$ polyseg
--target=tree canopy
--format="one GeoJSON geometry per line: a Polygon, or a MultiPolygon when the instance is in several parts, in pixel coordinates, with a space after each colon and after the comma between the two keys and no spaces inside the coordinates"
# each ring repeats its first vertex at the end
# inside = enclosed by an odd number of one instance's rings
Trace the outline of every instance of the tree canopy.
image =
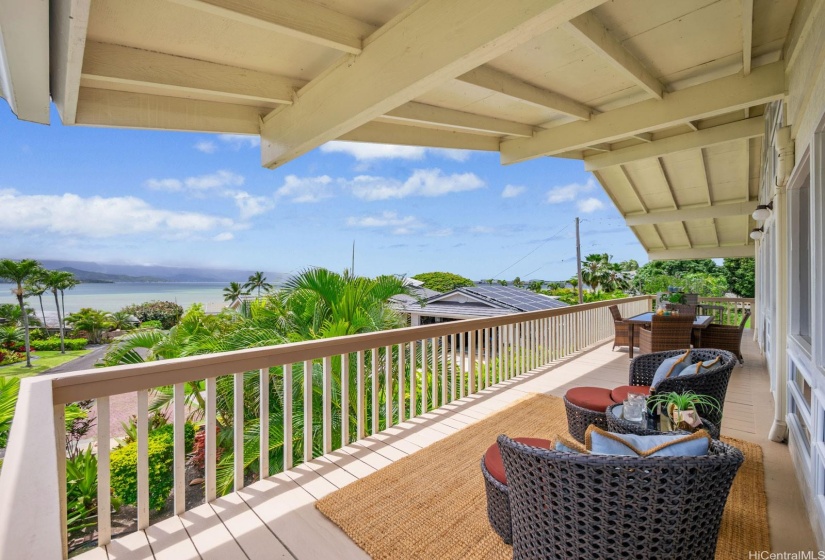
{"type": "Polygon", "coordinates": [[[755,260],[752,258],[726,258],[723,263],[724,275],[731,291],[741,297],[747,298],[751,298],[755,297],[755,260]]]}
{"type": "Polygon", "coordinates": [[[423,286],[428,289],[443,293],[448,292],[456,288],[474,286],[474,282],[468,278],[456,274],[445,272],[429,272],[412,276],[412,278],[423,282],[423,286]]]}

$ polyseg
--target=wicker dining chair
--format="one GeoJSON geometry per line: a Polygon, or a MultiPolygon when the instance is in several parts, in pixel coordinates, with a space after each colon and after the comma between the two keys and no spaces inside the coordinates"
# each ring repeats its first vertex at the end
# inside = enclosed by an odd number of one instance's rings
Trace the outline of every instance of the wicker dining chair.
{"type": "Polygon", "coordinates": [[[744,362],[743,356],[741,352],[741,341],[745,326],[751,315],[750,311],[745,311],[743,318],[738,326],[718,325],[712,324],[707,327],[702,334],[701,343],[701,348],[716,348],[726,350],[733,353],[738,359],[740,363],[744,362]]]}
{"type": "Polygon", "coordinates": [[[735,476],[744,459],[742,452],[730,445],[717,441],[711,442],[707,456],[641,457],[568,453],[528,446],[501,435],[497,439],[505,468],[510,494],[513,559],[567,559],[666,558],[688,556],[692,559],[710,560],[714,558],[723,511],[735,476]]]}
{"type": "MultiPolygon", "coordinates": [[[[707,419],[721,430],[726,393],[731,374],[736,363],[736,357],[729,351],[717,349],[693,349],[687,359],[691,365],[701,361],[710,361],[721,356],[719,363],[705,372],[690,375],[670,377],[660,382],[655,391],[659,393],[675,392],[680,393],[691,391],[697,394],[710,396],[718,401],[719,410],[714,410],[698,404],[697,411],[701,417],[707,419]]],[[[651,386],[655,373],[659,366],[665,359],[683,354],[684,349],[640,355],[631,360],[629,374],[629,384],[635,386],[651,386]]]]}
{"type": "Polygon", "coordinates": [[[677,313],[685,315],[696,315],[696,305],[689,304],[685,303],[684,304],[678,303],[667,303],[666,307],[668,310],[677,312],[677,313]]]}
{"type": "Polygon", "coordinates": [[[614,338],[613,351],[616,347],[629,346],[630,340],[629,325],[624,322],[619,309],[617,305],[608,306],[614,320],[614,338]]]}
{"type": "Polygon", "coordinates": [[[693,325],[695,318],[694,314],[680,314],[676,316],[653,315],[650,330],[642,328],[639,333],[639,345],[640,353],[644,354],[669,350],[690,348],[693,325]]]}

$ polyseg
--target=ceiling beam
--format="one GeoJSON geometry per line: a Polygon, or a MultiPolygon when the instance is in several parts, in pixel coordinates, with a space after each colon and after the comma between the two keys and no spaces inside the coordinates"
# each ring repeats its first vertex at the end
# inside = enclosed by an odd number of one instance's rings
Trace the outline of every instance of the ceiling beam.
{"type": "Polygon", "coordinates": [[[275,168],[382,115],[440,85],[507,52],[537,36],[602,3],[605,0],[524,0],[512,3],[502,3],[497,0],[453,0],[449,2],[426,2],[367,45],[357,58],[344,60],[302,89],[293,105],[276,110],[268,115],[262,126],[262,165],[275,168]]]}
{"type": "Polygon", "coordinates": [[[624,216],[625,221],[628,226],[632,226],[681,221],[681,222],[714,218],[723,218],[747,215],[751,214],[756,208],[758,201],[722,204],[709,207],[687,208],[670,211],[660,211],[647,213],[629,214],[624,216]]]}
{"type": "Polygon", "coordinates": [[[361,54],[363,41],[375,30],[373,26],[325,7],[318,3],[305,0],[279,0],[275,2],[268,0],[170,0],[174,3],[249,25],[291,36],[299,39],[353,54],[361,54]]]}
{"type": "Polygon", "coordinates": [[[296,90],[306,82],[241,68],[111,44],[89,41],[86,46],[82,76],[107,83],[149,86],[163,90],[159,95],[190,96],[194,93],[218,95],[230,101],[234,98],[268,103],[291,104],[296,90]]]}
{"type": "Polygon", "coordinates": [[[660,241],[662,247],[666,250],[668,249],[668,246],[664,239],[664,238],[657,224],[652,224],[652,226],[660,241]]]}
{"type": "Polygon", "coordinates": [[[686,222],[680,222],[685,236],[688,244],[688,247],[692,249],[693,247],[693,243],[691,239],[685,223],[686,222]]]}
{"type": "Polygon", "coordinates": [[[259,134],[261,115],[267,110],[249,106],[199,100],[81,87],[79,94],[76,123],[95,126],[224,133],[259,134]]]}
{"type": "Polygon", "coordinates": [[[653,140],[653,134],[648,132],[644,132],[646,133],[641,133],[632,135],[631,138],[634,138],[642,141],[646,143],[652,142],[653,140]]]}
{"type": "Polygon", "coordinates": [[[699,130],[696,124],[696,123],[693,122],[689,120],[682,123],[684,124],[694,131],[698,131],[699,130]]]}
{"type": "Polygon", "coordinates": [[[706,195],[707,206],[711,206],[713,203],[709,177],[707,167],[707,162],[705,158],[704,148],[699,148],[697,151],[699,156],[701,169],[701,175],[706,195]]]}
{"type": "Polygon", "coordinates": [[[644,213],[648,213],[649,211],[648,207],[644,202],[634,182],[627,171],[625,167],[620,165],[619,168],[621,170],[622,174],[634,195],[639,205],[642,209],[644,213]]]}
{"type": "Polygon", "coordinates": [[[661,177],[666,187],[674,210],[678,210],[679,207],[675,198],[675,195],[670,181],[668,177],[661,158],[656,158],[657,167],[659,171],[661,177]]]}
{"type": "Polygon", "coordinates": [[[458,149],[488,151],[498,151],[499,137],[417,127],[377,122],[369,122],[343,135],[338,139],[346,141],[364,142],[452,149],[458,149]]]}
{"type": "Polygon", "coordinates": [[[743,140],[744,144],[744,156],[745,178],[743,188],[743,194],[742,198],[745,202],[750,200],[750,163],[751,159],[750,148],[750,139],[746,138],[743,140]]]}
{"type": "Polygon", "coordinates": [[[655,157],[659,157],[674,153],[707,147],[736,140],[762,136],[764,132],[764,120],[761,116],[688,133],[612,151],[611,153],[594,155],[585,158],[585,169],[589,171],[655,157]]]}
{"type": "Polygon", "coordinates": [[[743,73],[745,77],[750,74],[752,65],[753,15],[753,0],[742,0],[742,20],[741,24],[742,34],[743,73]]]}
{"type": "Polygon", "coordinates": [[[531,137],[534,130],[532,126],[496,118],[414,102],[409,102],[388,112],[385,117],[402,121],[427,123],[447,126],[469,131],[492,133],[503,135],[523,137],[531,137]]]}
{"type": "Polygon", "coordinates": [[[564,28],[578,40],[606,59],[617,69],[652,96],[658,99],[662,99],[664,89],[661,83],[617,40],[594,14],[590,12],[581,15],[567,23],[564,28]]]}
{"type": "Polygon", "coordinates": [[[726,246],[717,247],[713,246],[697,247],[685,249],[667,249],[660,251],[648,251],[648,258],[651,260],[679,260],[694,259],[717,258],[733,258],[752,257],[755,253],[753,244],[748,245],[726,246]]]}
{"type": "Polygon", "coordinates": [[[33,2],[29,0],[1,0],[0,5],[0,96],[7,101],[13,113],[21,120],[45,124],[49,124],[50,98],[49,69],[50,49],[49,26],[49,2],[33,2]]]}
{"type": "Polygon", "coordinates": [[[533,85],[513,76],[489,67],[480,67],[457,77],[458,80],[523,101],[550,109],[556,112],[582,120],[589,120],[593,111],[590,107],[559,94],[533,85]]]}
{"type": "Polygon", "coordinates": [[[642,132],[672,127],[686,121],[714,116],[782,98],[784,94],[784,70],[782,61],[755,68],[749,76],[733,75],[670,93],[662,100],[651,99],[593,116],[589,122],[576,122],[539,132],[531,139],[515,139],[504,141],[501,146],[501,159],[504,164],[514,163],[545,155],[553,155],[585,147],[594,143],[611,142],[642,132]]]}
{"type": "Polygon", "coordinates": [[[57,2],[50,2],[50,30],[52,37],[50,43],[50,85],[52,98],[64,125],[74,124],[81,77],[81,69],[83,62],[91,0],[66,0],[57,2]]]}

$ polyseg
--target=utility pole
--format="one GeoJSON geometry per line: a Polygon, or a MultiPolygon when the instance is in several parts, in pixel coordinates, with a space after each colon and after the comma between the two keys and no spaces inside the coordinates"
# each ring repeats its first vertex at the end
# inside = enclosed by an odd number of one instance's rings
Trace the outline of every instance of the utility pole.
{"type": "Polygon", "coordinates": [[[353,239],[352,252],[351,266],[350,273],[351,277],[355,277],[354,271],[355,259],[355,242],[353,239]]]}
{"type": "Polygon", "coordinates": [[[581,254],[580,237],[579,224],[580,222],[579,217],[575,217],[576,235],[576,240],[577,262],[577,278],[578,298],[579,304],[583,303],[582,273],[581,262],[581,254]]]}

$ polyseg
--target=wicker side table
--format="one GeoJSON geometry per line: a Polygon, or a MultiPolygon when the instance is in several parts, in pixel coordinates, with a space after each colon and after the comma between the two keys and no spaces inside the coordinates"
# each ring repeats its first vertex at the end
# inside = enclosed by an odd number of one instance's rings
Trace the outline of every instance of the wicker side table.
{"type": "MultiPolygon", "coordinates": [[[[608,431],[615,433],[643,435],[658,435],[677,432],[666,432],[650,429],[641,423],[629,421],[621,417],[616,414],[616,408],[623,405],[617,404],[607,408],[605,414],[608,428],[608,431]]],[[[712,439],[718,440],[720,436],[720,430],[716,425],[702,417],[703,429],[707,430],[712,439]]]]}

